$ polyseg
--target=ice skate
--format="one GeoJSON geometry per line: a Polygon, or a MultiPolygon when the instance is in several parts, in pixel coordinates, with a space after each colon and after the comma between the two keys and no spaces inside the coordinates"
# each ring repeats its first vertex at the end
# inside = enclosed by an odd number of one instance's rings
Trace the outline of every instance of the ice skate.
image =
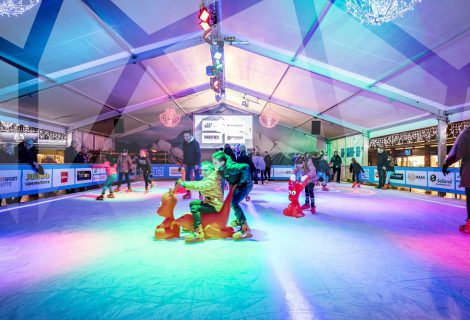
{"type": "Polygon", "coordinates": [[[99,195],[97,198],[96,196],[96,200],[104,200],[104,194],[99,195]]]}
{"type": "Polygon", "coordinates": [[[149,187],[145,188],[144,194],[150,193],[149,192],[149,188],[147,188],[149,187]]]}
{"type": "Polygon", "coordinates": [[[353,182],[352,188],[356,187],[357,183],[355,182],[353,182]]]}
{"type": "Polygon", "coordinates": [[[252,237],[251,231],[246,222],[247,221],[245,221],[238,231],[234,233],[232,237],[233,237],[234,240],[238,240],[247,239],[252,237]]]}
{"type": "Polygon", "coordinates": [[[118,187],[114,189],[114,192],[120,192],[120,187],[118,187]]]}
{"type": "Polygon", "coordinates": [[[115,198],[115,197],[114,193],[111,193],[106,196],[109,198],[115,198]]]}
{"type": "Polygon", "coordinates": [[[203,229],[202,231],[202,226],[197,226],[199,227],[196,227],[194,232],[185,237],[185,242],[200,242],[205,240],[205,235],[203,229]]]}
{"type": "Polygon", "coordinates": [[[301,210],[305,210],[310,209],[310,204],[308,203],[306,203],[300,207],[301,210]]]}
{"type": "Polygon", "coordinates": [[[131,187],[127,187],[129,188],[125,191],[128,193],[132,192],[132,188],[131,187]]]}
{"type": "Polygon", "coordinates": [[[329,191],[329,188],[325,186],[323,186],[322,189],[322,191],[329,191]]]}
{"type": "Polygon", "coordinates": [[[315,206],[311,206],[310,210],[311,214],[315,214],[316,212],[316,207],[315,206]]]}
{"type": "Polygon", "coordinates": [[[191,192],[189,191],[187,191],[187,193],[183,195],[183,199],[190,199],[191,197],[191,192]]]}
{"type": "Polygon", "coordinates": [[[463,225],[460,226],[459,229],[461,232],[468,234],[470,234],[470,220],[467,220],[467,223],[463,225]]]}

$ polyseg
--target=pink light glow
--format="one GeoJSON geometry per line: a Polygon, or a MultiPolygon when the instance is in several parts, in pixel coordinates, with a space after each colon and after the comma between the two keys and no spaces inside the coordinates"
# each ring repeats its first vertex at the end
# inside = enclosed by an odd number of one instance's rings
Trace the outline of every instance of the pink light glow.
{"type": "Polygon", "coordinates": [[[0,240],[0,252],[2,252],[2,257],[0,260],[0,270],[2,270],[2,281],[0,281],[0,292],[6,292],[10,291],[14,288],[21,288],[52,277],[61,275],[72,271],[91,263],[103,257],[104,253],[109,252],[112,245],[112,236],[107,234],[82,231],[80,232],[52,232],[4,238],[0,240]]]}

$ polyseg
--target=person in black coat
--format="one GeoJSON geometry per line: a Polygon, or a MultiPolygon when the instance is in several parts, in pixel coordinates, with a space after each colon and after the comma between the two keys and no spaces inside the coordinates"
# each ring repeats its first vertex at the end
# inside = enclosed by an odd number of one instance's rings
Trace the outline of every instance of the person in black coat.
{"type": "Polygon", "coordinates": [[[150,188],[152,188],[152,184],[149,177],[150,177],[151,169],[151,163],[146,151],[147,150],[141,150],[139,156],[136,160],[137,166],[137,170],[141,170],[143,175],[143,177],[145,184],[145,192],[143,193],[148,193],[149,191],[149,185],[150,183],[150,188]]]}
{"type": "Polygon", "coordinates": [[[265,180],[270,181],[271,181],[271,169],[273,162],[268,152],[269,151],[265,151],[265,154],[264,159],[266,167],[264,173],[265,180]]]}
{"type": "Polygon", "coordinates": [[[336,173],[337,175],[336,182],[339,183],[340,183],[341,173],[341,168],[342,160],[340,156],[338,155],[337,151],[335,151],[333,157],[332,157],[330,162],[332,162],[333,168],[333,174],[332,179],[333,181],[336,173]]]}
{"type": "Polygon", "coordinates": [[[21,142],[18,146],[18,155],[19,163],[23,163],[30,164],[36,172],[39,168],[38,159],[37,160],[38,151],[33,142],[31,139],[28,139],[23,142],[21,142]]]}
{"type": "Polygon", "coordinates": [[[380,189],[384,187],[386,179],[386,164],[388,160],[388,154],[384,150],[382,147],[378,147],[377,150],[377,169],[379,177],[379,185],[375,188],[380,189]]]}
{"type": "MultiPolygon", "coordinates": [[[[253,173],[256,172],[256,169],[254,164],[251,158],[247,155],[246,146],[244,145],[240,145],[240,154],[238,157],[236,162],[239,163],[244,163],[249,165],[251,175],[253,179],[253,173]]],[[[257,183],[257,181],[254,182],[257,183]]]]}
{"type": "Polygon", "coordinates": [[[77,151],[78,143],[76,140],[74,140],[70,143],[72,144],[64,150],[64,163],[73,163],[78,153],[77,151]]]}
{"type": "MultiPolygon", "coordinates": [[[[199,143],[195,139],[189,131],[185,131],[183,135],[184,140],[183,145],[183,163],[185,166],[185,181],[191,181],[191,173],[194,172],[194,177],[196,181],[201,180],[200,174],[201,152],[199,143]]],[[[185,199],[191,198],[191,191],[188,190],[186,194],[182,197],[185,199]]]]}
{"type": "Polygon", "coordinates": [[[236,162],[236,157],[235,153],[231,147],[230,144],[225,144],[224,148],[223,149],[224,153],[229,156],[232,160],[232,161],[236,162]]]}

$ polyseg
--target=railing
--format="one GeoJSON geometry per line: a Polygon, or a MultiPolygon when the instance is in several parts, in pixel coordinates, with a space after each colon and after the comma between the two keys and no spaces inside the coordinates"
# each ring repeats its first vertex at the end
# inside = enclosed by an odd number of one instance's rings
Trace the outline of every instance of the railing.
{"type": "MultiPolygon", "coordinates": [[[[42,193],[101,184],[106,180],[106,173],[104,168],[92,168],[93,164],[42,164],[45,173],[41,175],[31,169],[31,165],[21,164],[0,165],[0,198],[14,197],[22,195],[42,193]]],[[[459,188],[460,178],[459,170],[455,168],[450,168],[450,173],[444,176],[439,168],[395,167],[395,172],[391,177],[390,183],[394,186],[404,187],[460,194],[465,194],[464,188],[459,188]]],[[[152,179],[176,179],[181,177],[178,164],[152,165],[152,179]]],[[[276,180],[288,180],[293,172],[293,166],[274,165],[271,170],[271,179],[276,180]]],[[[365,172],[366,182],[378,184],[378,176],[376,167],[365,166],[365,172]]]]}

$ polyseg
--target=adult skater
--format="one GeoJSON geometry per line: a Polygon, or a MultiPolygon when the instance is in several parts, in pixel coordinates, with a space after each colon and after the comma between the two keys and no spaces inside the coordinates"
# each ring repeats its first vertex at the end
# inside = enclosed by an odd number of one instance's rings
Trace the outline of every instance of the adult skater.
{"type": "Polygon", "coordinates": [[[460,229],[463,232],[470,234],[470,127],[468,127],[460,133],[455,142],[442,167],[442,171],[445,175],[449,173],[448,168],[451,165],[460,160],[463,160],[460,168],[461,181],[460,179],[460,186],[465,188],[467,211],[467,219],[466,224],[461,226],[460,229]]]}
{"type": "Polygon", "coordinates": [[[233,238],[237,240],[251,237],[251,233],[246,221],[246,217],[240,205],[241,201],[246,198],[253,187],[253,183],[250,168],[246,163],[237,163],[232,161],[230,157],[226,155],[223,151],[218,151],[212,154],[212,159],[215,169],[219,174],[222,177],[228,182],[230,186],[235,185],[237,186],[233,193],[231,204],[237,219],[231,223],[233,227],[239,227],[239,230],[233,234],[233,238]]]}

